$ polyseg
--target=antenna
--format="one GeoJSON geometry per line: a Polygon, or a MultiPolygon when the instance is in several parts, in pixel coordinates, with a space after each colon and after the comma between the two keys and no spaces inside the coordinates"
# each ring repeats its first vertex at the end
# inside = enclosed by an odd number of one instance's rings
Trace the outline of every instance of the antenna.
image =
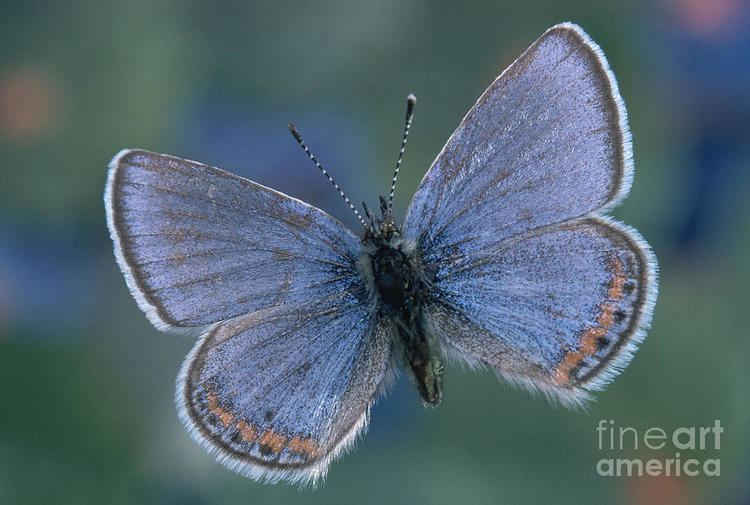
{"type": "Polygon", "coordinates": [[[393,199],[400,167],[405,150],[406,144],[414,113],[414,108],[416,101],[416,96],[410,93],[407,98],[407,107],[404,132],[401,146],[392,180],[388,203],[388,211],[391,211],[393,199]]]}
{"type": "Polygon", "coordinates": [[[288,128],[291,133],[310,159],[314,162],[317,167],[329,181],[348,205],[365,228],[373,228],[368,225],[343,191],[333,178],[321,164],[317,160],[308,148],[295,126],[289,122],[288,128]]]}

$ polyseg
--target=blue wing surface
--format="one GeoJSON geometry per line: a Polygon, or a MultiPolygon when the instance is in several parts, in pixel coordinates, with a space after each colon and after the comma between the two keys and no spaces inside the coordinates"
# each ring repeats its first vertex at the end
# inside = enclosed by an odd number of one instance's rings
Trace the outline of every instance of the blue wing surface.
{"type": "Polygon", "coordinates": [[[464,118],[423,179],[406,214],[404,235],[415,243],[426,271],[437,273],[433,285],[436,302],[430,309],[434,331],[442,338],[449,353],[469,362],[487,365],[514,382],[542,390],[567,403],[585,399],[587,390],[599,388],[627,364],[649,321],[656,294],[656,261],[646,242],[635,231],[603,215],[625,197],[632,182],[632,154],[625,110],[615,81],[601,50],[579,27],[567,23],[552,27],[495,80],[464,118]]]}
{"type": "Polygon", "coordinates": [[[273,482],[279,480],[312,482],[324,476],[330,461],[350,444],[367,423],[367,415],[391,363],[391,344],[386,323],[350,292],[339,292],[305,302],[269,308],[219,324],[201,338],[185,361],[177,386],[176,398],[181,418],[193,437],[223,464],[251,478],[273,482]]]}
{"type": "Polygon", "coordinates": [[[319,209],[248,180],[200,163],[141,150],[124,150],[111,161],[105,197],[107,221],[119,265],[138,304],[157,328],[205,328],[214,323],[265,308],[362,288],[355,263],[359,255],[359,240],[343,225],[319,209]]]}
{"type": "Polygon", "coordinates": [[[427,309],[435,332],[450,354],[473,363],[480,363],[491,367],[511,382],[542,391],[566,403],[579,403],[588,397],[587,391],[600,389],[627,365],[643,336],[643,328],[649,317],[655,293],[651,280],[655,275],[652,256],[637,232],[605,218],[589,217],[543,228],[506,241],[496,249],[479,255],[473,254],[458,256],[440,266],[436,278],[436,299],[427,309]]]}

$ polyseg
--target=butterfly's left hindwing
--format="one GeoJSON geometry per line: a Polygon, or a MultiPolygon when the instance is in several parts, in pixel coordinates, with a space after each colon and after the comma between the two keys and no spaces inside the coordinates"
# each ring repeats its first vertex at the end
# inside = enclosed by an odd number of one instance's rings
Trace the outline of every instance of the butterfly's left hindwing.
{"type": "Polygon", "coordinates": [[[323,477],[332,458],[349,445],[366,424],[368,411],[391,362],[391,345],[386,326],[361,300],[349,293],[343,292],[311,300],[306,303],[267,309],[220,324],[201,339],[186,360],[179,379],[176,398],[182,419],[195,439],[215,455],[220,462],[247,476],[271,482],[279,480],[310,482],[323,477]]]}

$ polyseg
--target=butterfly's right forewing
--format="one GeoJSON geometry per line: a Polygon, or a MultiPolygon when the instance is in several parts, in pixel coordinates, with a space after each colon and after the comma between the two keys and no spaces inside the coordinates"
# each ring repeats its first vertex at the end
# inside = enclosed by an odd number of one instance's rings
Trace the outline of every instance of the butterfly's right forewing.
{"type": "Polygon", "coordinates": [[[446,255],[459,239],[466,248],[491,248],[505,239],[538,227],[560,222],[614,205],[628,193],[632,176],[630,137],[625,112],[615,81],[599,48],[575,25],[563,24],[551,28],[493,82],[466,115],[424,177],[409,207],[404,226],[405,233],[432,255],[446,255]]]}

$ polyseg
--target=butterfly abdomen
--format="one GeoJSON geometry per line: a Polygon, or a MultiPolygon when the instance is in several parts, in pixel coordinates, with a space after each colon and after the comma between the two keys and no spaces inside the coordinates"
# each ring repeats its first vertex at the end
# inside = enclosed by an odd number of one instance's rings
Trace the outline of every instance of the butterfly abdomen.
{"type": "Polygon", "coordinates": [[[428,291],[428,282],[422,269],[414,247],[397,237],[387,239],[381,236],[376,236],[367,241],[360,264],[380,311],[391,322],[391,335],[401,352],[404,363],[410,369],[420,395],[425,402],[431,405],[438,405],[442,398],[441,384],[442,380],[442,367],[431,333],[428,329],[424,315],[424,306],[428,291]]]}

